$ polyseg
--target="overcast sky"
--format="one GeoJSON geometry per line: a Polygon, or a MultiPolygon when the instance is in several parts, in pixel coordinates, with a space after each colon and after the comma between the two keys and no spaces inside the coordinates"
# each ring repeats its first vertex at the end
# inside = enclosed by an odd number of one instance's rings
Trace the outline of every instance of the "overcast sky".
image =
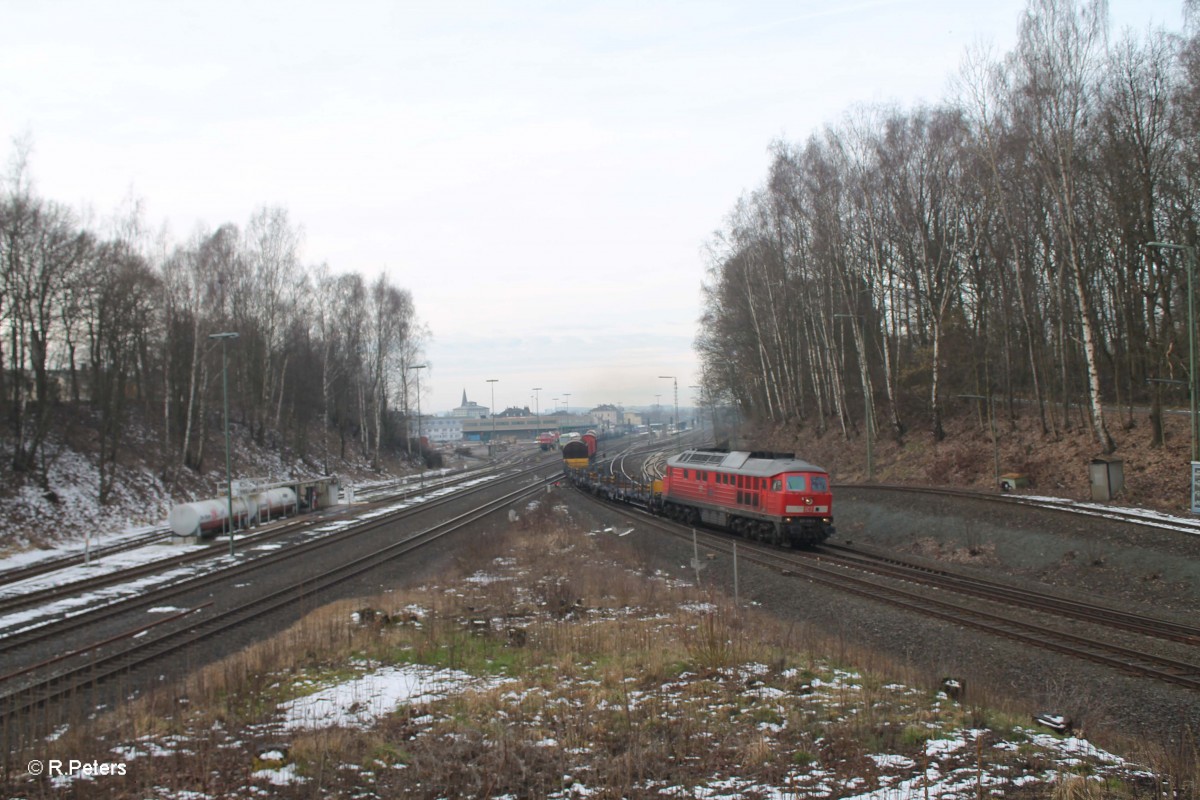
{"type": "MultiPolygon", "coordinates": [[[[534,386],[543,411],[570,393],[570,405],[671,403],[671,374],[679,380],[681,406],[690,404],[699,375],[693,346],[706,264],[704,245],[740,196],[765,180],[771,140],[801,140],[858,104],[892,102],[905,107],[941,100],[969,45],[984,42],[1002,54],[1014,44],[1024,0],[933,0],[662,2],[222,2],[73,2],[0,0],[0,154],[8,161],[14,137],[27,134],[33,141],[32,174],[40,195],[109,217],[131,195],[145,202],[146,222],[183,242],[198,225],[243,224],[262,205],[282,205],[304,229],[303,261],[373,278],[383,270],[412,293],[418,315],[430,331],[421,410],[440,413],[458,405],[461,395],[490,406],[493,377],[496,407],[534,405],[534,386]]],[[[1174,0],[1109,0],[1114,31],[1158,25],[1181,30],[1181,3],[1174,0]]]]}

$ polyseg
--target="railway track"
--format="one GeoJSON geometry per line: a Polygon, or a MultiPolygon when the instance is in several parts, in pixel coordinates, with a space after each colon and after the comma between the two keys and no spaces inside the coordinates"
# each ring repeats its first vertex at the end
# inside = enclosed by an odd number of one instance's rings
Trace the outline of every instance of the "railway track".
{"type": "MultiPolygon", "coordinates": [[[[45,605],[57,601],[203,561],[225,557],[225,538],[215,537],[210,546],[195,548],[142,563],[77,580],[57,582],[51,585],[23,591],[16,585],[0,586],[9,593],[0,595],[0,617],[23,608],[45,605]]],[[[425,485],[424,490],[410,485],[398,491],[393,487],[390,494],[376,491],[373,499],[366,503],[291,517],[283,521],[270,524],[255,532],[241,532],[235,542],[241,552],[298,532],[351,520],[365,513],[416,497],[495,475],[513,468],[506,466],[476,471],[425,485]]],[[[81,555],[35,573],[34,578],[84,563],[81,555]]],[[[138,546],[158,545],[167,536],[144,537],[138,546]]],[[[4,643],[5,630],[0,619],[0,643],[4,643]]],[[[112,551],[109,555],[134,549],[130,546],[112,551]]]]}
{"type": "Polygon", "coordinates": [[[674,452],[686,442],[690,446],[691,437],[685,436],[683,442],[673,441],[659,441],[648,443],[635,442],[623,451],[610,458],[597,461],[594,467],[607,471],[610,476],[631,483],[646,483],[662,477],[665,464],[669,454],[674,452]]]}
{"type": "Polygon", "coordinates": [[[1200,519],[1173,516],[1151,512],[1050,497],[1034,496],[945,487],[929,487],[898,484],[851,483],[834,485],[835,491],[845,490],[891,492],[913,494],[935,495],[1028,507],[1076,516],[1087,516],[1118,521],[1133,525],[1200,535],[1200,519]]]}
{"type": "Polygon", "coordinates": [[[28,564],[0,571],[0,588],[66,568],[83,564],[92,560],[98,561],[105,557],[136,549],[165,540],[171,535],[170,529],[163,527],[138,535],[128,537],[120,541],[61,556],[42,559],[28,564]]]}
{"type": "MultiPolygon", "coordinates": [[[[1029,645],[1093,662],[1130,674],[1150,678],[1200,691],[1200,664],[1169,655],[1157,655],[1155,645],[1120,644],[1114,637],[1100,633],[1119,631],[1134,636],[1194,645],[1200,640],[1200,628],[1125,612],[1103,604],[1096,604],[908,562],[889,556],[842,548],[808,552],[784,550],[701,529],[693,529],[623,506],[638,522],[689,542],[695,541],[709,552],[731,555],[736,545],[738,560],[755,563],[789,577],[802,578],[841,591],[1029,645]],[[1063,629],[1066,625],[1078,627],[1079,620],[1095,625],[1100,634],[1090,636],[1063,629]],[[1063,628],[1032,619],[1032,613],[1058,620],[1063,628]]],[[[586,500],[604,507],[609,504],[582,492],[586,500]]]]}
{"type": "MultiPolygon", "coordinates": [[[[9,744],[27,733],[31,719],[41,722],[46,715],[33,710],[71,698],[78,698],[85,690],[155,660],[190,648],[206,639],[312,597],[336,585],[369,572],[387,562],[398,559],[449,534],[543,490],[544,485],[557,477],[530,473],[546,473],[548,464],[522,471],[510,479],[516,487],[481,502],[470,510],[345,560],[294,583],[241,600],[225,598],[223,602],[184,609],[162,620],[122,631],[48,659],[20,666],[0,676],[0,728],[9,744]]],[[[172,587],[141,599],[138,604],[159,603],[186,591],[181,587],[172,587]]],[[[237,577],[237,573],[227,572],[202,577],[203,584],[216,587],[237,577]]],[[[365,523],[359,530],[394,524],[395,518],[378,518],[365,523]]],[[[258,561],[238,567],[262,569],[264,564],[258,561]]],[[[186,592],[204,588],[199,583],[188,586],[186,592]]],[[[276,551],[285,557],[293,557],[283,551],[276,551]]]]}
{"type": "MultiPolygon", "coordinates": [[[[6,588],[34,578],[87,563],[99,563],[111,556],[170,540],[174,534],[164,526],[114,542],[58,556],[41,559],[31,563],[0,571],[0,593],[6,588]]],[[[357,490],[357,498],[368,506],[393,502],[444,488],[510,468],[529,459],[527,454],[513,453],[497,464],[480,469],[443,471],[438,477],[425,476],[419,483],[411,477],[363,486],[357,490]]],[[[39,596],[29,593],[21,593],[30,598],[28,603],[0,595],[0,615],[9,609],[54,600],[53,592],[39,596]]],[[[239,544],[248,543],[286,531],[274,524],[270,530],[257,536],[243,532],[237,540],[239,544]]],[[[196,549],[191,557],[195,560],[208,557],[214,553],[196,549]]],[[[223,536],[215,536],[212,543],[218,545],[223,543],[223,536]]]]}
{"type": "MultiPolygon", "coordinates": [[[[31,625],[21,623],[0,631],[1,663],[8,669],[13,654],[23,647],[62,637],[93,625],[116,612],[167,602],[178,596],[300,557],[313,556],[326,549],[352,540],[365,531],[435,509],[487,490],[495,482],[488,482],[451,495],[433,499],[412,507],[397,509],[383,517],[369,518],[372,508],[377,512],[387,507],[383,501],[330,517],[312,519],[298,518],[287,528],[271,532],[269,539],[277,539],[288,533],[305,533],[309,527],[319,528],[333,523],[358,521],[312,538],[296,541],[278,549],[247,555],[250,551],[248,541],[242,548],[242,560],[228,564],[226,559],[215,562],[212,570],[142,589],[132,594],[97,604],[91,600],[84,611],[60,613],[31,625]]],[[[86,580],[64,587],[64,594],[85,594],[94,592],[98,585],[86,580]]],[[[513,473],[515,478],[544,468],[540,465],[513,473]]],[[[137,570],[126,574],[126,579],[141,577],[144,572],[137,570]]],[[[104,585],[116,584],[105,575],[104,585]]],[[[174,568],[193,558],[169,565],[174,568]]],[[[200,557],[210,557],[206,551],[200,557]]]]}
{"type": "Polygon", "coordinates": [[[1190,645],[1200,644],[1200,627],[1189,625],[1129,612],[1106,604],[1085,602],[1055,593],[1015,587],[1005,583],[972,576],[968,577],[940,567],[900,558],[890,554],[854,547],[825,543],[811,557],[846,566],[866,569],[876,574],[887,575],[903,580],[914,580],[941,589],[1010,605],[1014,605],[1155,638],[1190,645]]]}

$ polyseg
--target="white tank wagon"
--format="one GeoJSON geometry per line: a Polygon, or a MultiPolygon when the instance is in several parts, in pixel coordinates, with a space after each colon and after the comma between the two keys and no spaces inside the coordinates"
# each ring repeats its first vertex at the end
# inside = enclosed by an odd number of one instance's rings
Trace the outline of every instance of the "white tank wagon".
{"type": "MultiPolygon", "coordinates": [[[[229,502],[225,497],[175,505],[168,515],[168,523],[176,536],[213,536],[227,529],[226,523],[229,511],[229,502]]],[[[295,512],[297,508],[296,492],[290,488],[275,488],[265,491],[233,498],[232,502],[234,525],[235,529],[269,521],[274,518],[295,512]]]]}
{"type": "Polygon", "coordinates": [[[255,523],[269,522],[273,518],[297,512],[298,508],[296,491],[289,487],[279,487],[260,492],[249,496],[253,515],[250,522],[255,523]]]}
{"type": "MultiPolygon", "coordinates": [[[[227,520],[229,512],[229,501],[225,498],[218,498],[174,505],[168,514],[168,523],[176,536],[190,536],[209,537],[227,529],[227,520]]],[[[232,503],[233,515],[235,528],[245,527],[248,519],[246,498],[234,497],[232,503]]]]}
{"type": "MultiPolygon", "coordinates": [[[[244,528],[303,510],[310,511],[337,504],[339,487],[336,479],[326,477],[313,480],[260,485],[245,481],[236,482],[232,505],[233,529],[244,528]]],[[[227,530],[230,502],[226,497],[178,504],[169,511],[168,524],[177,537],[193,536],[208,538],[227,530]]]]}

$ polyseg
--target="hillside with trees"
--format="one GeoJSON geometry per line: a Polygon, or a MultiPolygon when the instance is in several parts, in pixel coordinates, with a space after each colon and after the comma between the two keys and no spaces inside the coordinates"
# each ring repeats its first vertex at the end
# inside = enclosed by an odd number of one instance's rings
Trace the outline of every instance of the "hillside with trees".
{"type": "Polygon", "coordinates": [[[774,142],[770,170],[760,187],[740,198],[711,242],[702,331],[697,340],[709,402],[732,401],[759,423],[858,441],[870,423],[876,437],[900,446],[918,430],[943,440],[947,408],[994,409],[999,425],[1026,417],[1047,442],[1085,430],[1098,453],[1116,450],[1114,432],[1131,425],[1138,409],[1146,407],[1149,421],[1138,433],[1151,448],[1164,445],[1164,407],[1188,405],[1193,337],[1190,306],[1200,178],[1200,31],[1110,31],[1105,2],[1030,0],[1014,51],[997,58],[983,51],[967,53],[949,98],[910,109],[881,106],[857,108],[804,140],[774,142]]]}
{"type": "Polygon", "coordinates": [[[186,241],[174,242],[146,230],[136,202],[102,224],[89,224],[67,205],[39,196],[32,184],[28,143],[17,143],[0,190],[0,468],[6,495],[34,486],[53,499],[63,488],[51,486],[50,475],[58,460],[84,452],[98,471],[91,500],[100,507],[115,501],[122,454],[157,477],[160,493],[166,493],[225,463],[220,441],[223,413],[222,348],[227,359],[230,418],[243,440],[266,452],[289,453],[292,462],[327,470],[331,459],[358,459],[376,466],[389,454],[412,451],[405,422],[412,391],[408,366],[420,362],[424,333],[409,293],[382,275],[374,279],[301,261],[303,231],[282,207],[262,207],[242,226],[227,222],[214,230],[198,227],[186,241]],[[237,333],[237,339],[213,339],[217,333],[237,333]]]}

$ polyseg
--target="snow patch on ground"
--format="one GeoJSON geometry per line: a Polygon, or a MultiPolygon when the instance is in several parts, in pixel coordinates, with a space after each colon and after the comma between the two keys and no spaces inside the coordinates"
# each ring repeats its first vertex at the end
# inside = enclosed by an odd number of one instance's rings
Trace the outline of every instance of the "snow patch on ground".
{"type": "Polygon", "coordinates": [[[467,691],[489,688],[497,684],[457,670],[439,669],[418,665],[385,668],[290,701],[280,707],[283,717],[283,726],[288,730],[321,728],[338,726],[364,728],[371,726],[378,718],[393,711],[402,704],[422,704],[467,691]]]}

